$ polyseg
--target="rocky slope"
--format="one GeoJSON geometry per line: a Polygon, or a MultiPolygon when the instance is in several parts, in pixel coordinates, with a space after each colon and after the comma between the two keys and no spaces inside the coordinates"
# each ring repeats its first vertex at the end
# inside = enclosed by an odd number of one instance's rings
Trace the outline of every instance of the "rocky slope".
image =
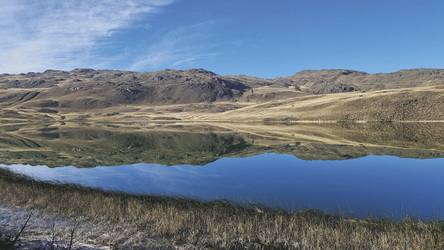
{"type": "Polygon", "coordinates": [[[418,87],[444,85],[444,69],[413,69],[411,70],[403,70],[392,73],[382,74],[369,74],[360,71],[346,70],[307,70],[297,73],[293,76],[289,77],[276,78],[273,82],[298,86],[308,92],[316,94],[336,93],[341,92],[358,91],[362,90],[366,91],[371,90],[392,89],[418,87]]]}
{"type": "MultiPolygon", "coordinates": [[[[82,113],[105,109],[115,115],[121,111],[116,108],[126,107],[127,119],[132,108],[147,113],[139,107],[150,108],[154,115],[161,105],[168,115],[189,112],[189,118],[194,116],[190,112],[197,111],[216,113],[243,108],[247,106],[291,99],[298,102],[300,98],[336,93],[359,93],[377,90],[409,88],[444,85],[444,70],[436,69],[425,69],[405,70],[387,74],[368,74],[360,71],[344,70],[312,70],[302,71],[290,77],[282,77],[271,79],[262,79],[249,76],[221,76],[203,69],[177,70],[166,70],[155,72],[136,72],[109,70],[77,69],[71,71],[48,70],[42,73],[31,73],[15,75],[4,74],[0,75],[0,119],[24,120],[29,119],[46,120],[62,119],[76,112],[77,117],[89,118],[91,114],[81,115],[82,113]]],[[[377,105],[391,105],[389,111],[394,118],[406,119],[411,117],[398,112],[411,112],[407,110],[398,110],[397,98],[384,101],[375,96],[376,99],[366,99],[347,104],[360,109],[353,111],[362,112],[367,107],[377,105]]],[[[426,112],[430,112],[431,104],[420,102],[427,97],[415,94],[411,99],[408,95],[402,100],[406,102],[413,98],[413,103],[426,112]]],[[[436,93],[433,98],[437,100],[441,100],[441,93],[436,93]]],[[[354,114],[349,114],[351,120],[354,114]]],[[[340,119],[348,117],[345,115],[340,119]]]]}
{"type": "Polygon", "coordinates": [[[49,108],[61,107],[80,108],[102,108],[116,105],[139,104],[164,104],[210,102],[235,99],[252,88],[240,82],[225,80],[208,71],[197,69],[182,71],[167,70],[158,72],[137,73],[108,70],[77,69],[69,72],[48,70],[42,73],[32,73],[17,75],[1,75],[0,80],[0,86],[5,90],[16,90],[11,93],[4,92],[0,101],[5,106],[29,104],[28,106],[35,106],[49,108]]]}
{"type": "Polygon", "coordinates": [[[444,90],[443,86],[436,86],[432,87],[422,87],[384,90],[363,92],[341,93],[325,95],[312,95],[304,97],[288,98],[265,103],[252,105],[234,110],[215,115],[207,114],[205,120],[209,120],[256,121],[444,121],[444,90]]]}

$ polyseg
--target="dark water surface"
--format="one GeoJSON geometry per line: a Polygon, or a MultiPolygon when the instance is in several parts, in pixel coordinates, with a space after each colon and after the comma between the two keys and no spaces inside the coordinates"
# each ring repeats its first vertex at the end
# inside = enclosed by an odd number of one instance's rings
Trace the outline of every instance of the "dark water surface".
{"type": "Polygon", "coordinates": [[[371,215],[399,218],[408,215],[426,218],[444,218],[444,141],[441,137],[444,131],[443,125],[426,126],[412,125],[333,125],[314,127],[268,127],[265,134],[263,128],[251,127],[252,133],[234,131],[207,126],[190,129],[176,125],[140,131],[136,129],[125,130],[100,126],[69,128],[55,127],[35,128],[27,126],[8,127],[2,131],[0,138],[0,166],[43,180],[73,183],[133,193],[177,195],[208,200],[217,199],[228,199],[236,201],[258,203],[290,209],[311,208],[332,212],[349,214],[360,217],[371,215]],[[269,133],[285,130],[288,136],[272,137],[269,133]],[[310,138],[305,141],[299,138],[310,138]]]}
{"type": "Polygon", "coordinates": [[[391,156],[369,156],[359,159],[336,161],[305,161],[290,155],[282,155],[269,153],[245,158],[225,158],[203,166],[180,165],[176,166],[166,166],[155,164],[137,164],[108,167],[85,168],[81,169],[73,167],[50,168],[43,166],[12,165],[3,167],[44,180],[67,182],[134,193],[149,193],[175,195],[200,198],[209,200],[223,198],[245,202],[249,201],[281,206],[287,209],[297,209],[303,207],[363,216],[370,214],[381,216],[395,216],[414,215],[426,218],[443,216],[444,210],[444,201],[443,197],[444,185],[444,159],[403,159],[391,156]]]}

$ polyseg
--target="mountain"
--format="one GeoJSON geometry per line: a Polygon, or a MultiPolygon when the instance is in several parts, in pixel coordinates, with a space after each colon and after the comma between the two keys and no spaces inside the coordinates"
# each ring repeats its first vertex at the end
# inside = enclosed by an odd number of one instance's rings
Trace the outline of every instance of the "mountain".
{"type": "Polygon", "coordinates": [[[9,101],[9,105],[16,105],[31,101],[33,105],[44,107],[98,108],[108,107],[121,104],[164,104],[187,103],[209,102],[234,99],[252,88],[240,82],[223,80],[213,73],[205,70],[195,69],[184,71],[170,70],[142,73],[107,70],[77,69],[70,72],[49,70],[42,73],[32,73],[17,75],[3,75],[0,79],[0,83],[4,90],[8,89],[25,90],[18,94],[3,97],[2,102],[9,101]]]}
{"type": "Polygon", "coordinates": [[[444,69],[424,69],[404,70],[387,74],[368,74],[364,72],[348,70],[306,70],[289,77],[280,77],[272,79],[264,79],[240,75],[222,76],[203,69],[177,70],[166,70],[154,72],[137,72],[110,70],[77,69],[70,71],[48,70],[42,73],[31,73],[14,75],[6,74],[0,75],[0,120],[92,120],[131,120],[135,119],[150,120],[179,120],[214,119],[231,120],[230,115],[240,118],[247,112],[247,118],[266,108],[266,117],[258,120],[296,120],[305,119],[338,120],[375,119],[379,120],[428,119],[441,119],[441,113],[436,113],[442,106],[442,87],[444,83],[444,69]],[[342,115],[331,111],[332,106],[343,110],[342,115]],[[295,115],[291,107],[300,106],[295,115]],[[318,103],[311,103],[306,101],[316,99],[318,103]],[[366,114],[366,109],[370,107],[370,113],[366,114]],[[426,115],[421,113],[432,113],[434,115],[426,115]],[[389,95],[381,90],[388,90],[389,95]],[[275,110],[266,107],[273,106],[275,110]],[[283,106],[277,107],[280,102],[283,106]],[[413,114],[422,114],[417,117],[413,114]],[[322,115],[309,115],[317,113],[322,115]],[[343,93],[355,93],[350,95],[343,93]]]}
{"type": "Polygon", "coordinates": [[[204,120],[256,121],[300,121],[409,121],[444,121],[444,86],[440,86],[394,89],[358,92],[330,94],[288,98],[265,103],[256,104],[219,114],[205,114],[200,117],[204,120]]]}
{"type": "Polygon", "coordinates": [[[273,81],[283,84],[288,84],[300,87],[308,92],[316,94],[336,93],[341,92],[378,90],[385,89],[393,89],[444,85],[444,69],[413,69],[411,70],[403,70],[392,73],[376,74],[369,74],[360,71],[346,70],[307,70],[296,73],[294,76],[288,77],[277,78],[273,81]]]}

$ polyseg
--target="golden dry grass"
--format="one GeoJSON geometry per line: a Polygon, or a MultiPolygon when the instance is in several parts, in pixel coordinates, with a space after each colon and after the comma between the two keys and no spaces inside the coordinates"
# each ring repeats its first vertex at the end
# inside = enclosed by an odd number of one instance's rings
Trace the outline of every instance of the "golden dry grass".
{"type": "Polygon", "coordinates": [[[259,121],[340,121],[344,120],[353,121],[423,121],[444,120],[444,89],[437,87],[423,87],[419,88],[398,89],[362,92],[358,92],[331,94],[291,98],[264,103],[251,105],[247,107],[218,114],[214,114],[202,115],[200,119],[207,120],[259,121]]]}
{"type": "Polygon", "coordinates": [[[12,89],[6,91],[2,95],[17,96],[11,101],[14,105],[3,107],[0,119],[4,121],[8,120],[21,121],[37,120],[48,121],[109,121],[113,122],[132,121],[270,121],[340,121],[344,120],[351,121],[444,121],[444,89],[440,86],[380,90],[363,92],[353,92],[318,95],[300,95],[291,90],[273,87],[258,87],[256,95],[265,96],[270,95],[269,102],[266,97],[258,100],[242,98],[236,101],[225,101],[179,104],[167,104],[145,105],[135,104],[115,105],[108,107],[82,109],[68,108],[40,108],[30,105],[21,105],[19,99],[32,95],[29,91],[12,89]],[[270,98],[277,93],[280,99],[270,98]]]}

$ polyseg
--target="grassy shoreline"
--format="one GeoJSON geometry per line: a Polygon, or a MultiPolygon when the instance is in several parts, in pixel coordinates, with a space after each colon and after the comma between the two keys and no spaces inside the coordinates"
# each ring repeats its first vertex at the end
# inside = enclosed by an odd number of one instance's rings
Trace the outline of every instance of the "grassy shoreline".
{"type": "MultiPolygon", "coordinates": [[[[43,182],[0,168],[0,205],[13,209],[18,209],[25,215],[33,210],[34,226],[41,224],[40,239],[47,244],[59,242],[59,246],[67,247],[71,241],[73,248],[91,244],[97,248],[101,246],[105,248],[145,248],[150,247],[156,249],[168,248],[227,249],[397,249],[444,249],[444,221],[440,220],[422,221],[416,218],[408,217],[401,221],[396,221],[386,218],[368,218],[360,220],[313,210],[305,210],[290,212],[279,209],[271,209],[255,206],[246,206],[221,200],[208,202],[178,197],[169,197],[150,195],[132,195],[119,192],[113,192],[73,185],[43,182]]],[[[19,228],[24,220],[18,220],[14,228],[19,228]]],[[[6,225],[0,225],[0,230],[6,225]]]]}

